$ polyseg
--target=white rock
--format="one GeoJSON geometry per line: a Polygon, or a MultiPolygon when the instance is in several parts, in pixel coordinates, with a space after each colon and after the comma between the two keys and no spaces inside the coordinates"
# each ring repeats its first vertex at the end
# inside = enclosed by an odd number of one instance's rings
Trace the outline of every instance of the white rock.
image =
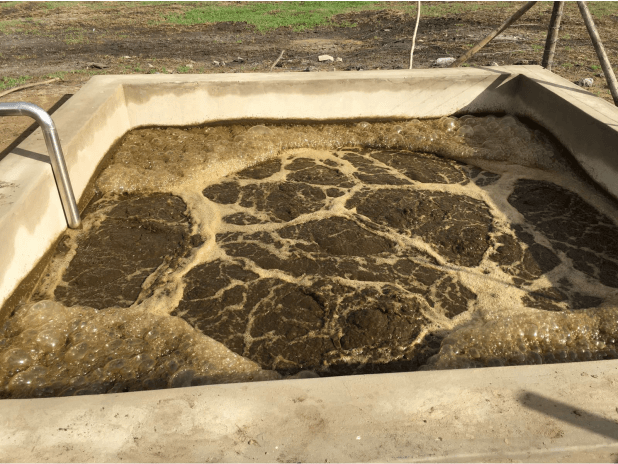
{"type": "Polygon", "coordinates": [[[220,62],[218,61],[213,61],[213,65],[219,66],[220,64],[220,62]]]}
{"type": "Polygon", "coordinates": [[[594,83],[594,80],[591,78],[582,78],[578,83],[580,86],[585,87],[592,87],[594,83]]]}
{"type": "Polygon", "coordinates": [[[193,68],[193,65],[191,64],[187,64],[186,67],[189,68],[193,68]]]}
{"type": "Polygon", "coordinates": [[[150,68],[151,68],[155,67],[151,64],[148,64],[149,69],[150,68]]]}
{"type": "Polygon", "coordinates": [[[318,58],[319,61],[321,62],[330,61],[334,61],[334,59],[332,56],[328,55],[320,55],[318,58]]]}
{"type": "Polygon", "coordinates": [[[443,58],[439,58],[434,62],[434,66],[441,67],[446,67],[453,63],[456,59],[452,57],[445,57],[443,58]]]}
{"type": "Polygon", "coordinates": [[[337,62],[341,62],[344,60],[340,57],[337,57],[335,61],[337,62]]]}

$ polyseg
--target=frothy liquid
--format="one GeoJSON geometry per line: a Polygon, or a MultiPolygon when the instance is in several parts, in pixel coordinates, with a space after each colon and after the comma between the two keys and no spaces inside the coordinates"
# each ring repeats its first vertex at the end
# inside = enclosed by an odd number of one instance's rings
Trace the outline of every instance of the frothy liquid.
{"type": "Polygon", "coordinates": [[[618,249],[615,207],[570,171],[548,138],[512,117],[467,117],[435,120],[345,125],[223,127],[139,129],[127,134],[97,182],[98,195],[85,212],[83,231],[68,231],[30,303],[18,308],[0,332],[0,386],[5,397],[44,396],[111,392],[288,377],[552,362],[614,358],[618,323],[618,249]]]}

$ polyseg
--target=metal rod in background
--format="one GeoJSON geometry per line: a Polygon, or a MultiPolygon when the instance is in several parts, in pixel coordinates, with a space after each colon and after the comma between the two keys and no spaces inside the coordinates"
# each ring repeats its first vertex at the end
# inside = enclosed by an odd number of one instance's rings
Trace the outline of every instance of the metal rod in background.
{"type": "Polygon", "coordinates": [[[553,5],[553,9],[547,36],[545,48],[542,61],[542,66],[549,71],[552,69],[555,52],[561,20],[563,14],[565,1],[555,1],[553,5]]]}
{"type": "Polygon", "coordinates": [[[498,27],[471,49],[452,63],[449,67],[457,67],[465,62],[480,50],[499,34],[512,24],[537,3],[535,0],[528,2],[498,27]]]}
{"type": "Polygon", "coordinates": [[[412,44],[410,54],[409,69],[413,69],[413,56],[414,52],[417,33],[420,18],[421,10],[421,2],[422,1],[418,0],[417,5],[417,13],[415,27],[413,35],[412,44]]]}
{"type": "Polygon", "coordinates": [[[0,103],[0,116],[28,116],[36,120],[42,130],[47,148],[50,158],[53,172],[68,225],[71,228],[78,228],[81,223],[79,212],[74,196],[59,138],[53,121],[49,114],[41,108],[34,104],[23,102],[17,102],[15,103],[0,103]]]}
{"type": "Polygon", "coordinates": [[[577,3],[581,14],[586,26],[596,52],[615,104],[618,107],[618,84],[617,80],[607,56],[592,17],[585,2],[583,1],[578,1],[577,3]]]}

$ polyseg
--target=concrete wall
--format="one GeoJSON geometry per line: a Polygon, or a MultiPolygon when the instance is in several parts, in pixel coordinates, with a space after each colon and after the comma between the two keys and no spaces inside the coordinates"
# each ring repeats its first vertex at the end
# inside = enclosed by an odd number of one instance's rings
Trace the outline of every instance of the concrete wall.
{"type": "MultiPolygon", "coordinates": [[[[594,363],[383,375],[244,384],[78,398],[3,401],[0,410],[0,460],[169,461],[219,460],[240,461],[306,460],[377,461],[440,460],[554,460],[572,457],[576,460],[616,459],[618,405],[614,403],[618,361],[594,363]]],[[[111,76],[96,76],[54,114],[76,196],[80,197],[99,162],[114,142],[131,128],[150,125],[182,125],[235,120],[332,120],[437,117],[458,113],[505,112],[530,118],[549,130],[601,186],[618,199],[618,108],[538,67],[509,67],[331,73],[111,76]]],[[[66,227],[42,136],[39,130],[0,162],[0,307],[66,227]]]]}

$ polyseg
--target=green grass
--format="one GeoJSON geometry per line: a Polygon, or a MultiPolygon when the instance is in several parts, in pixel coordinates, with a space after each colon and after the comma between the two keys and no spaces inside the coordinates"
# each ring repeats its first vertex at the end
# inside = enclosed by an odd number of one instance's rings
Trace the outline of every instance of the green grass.
{"type": "Polygon", "coordinates": [[[588,7],[590,11],[594,16],[598,17],[602,17],[610,15],[618,16],[618,2],[612,1],[603,2],[597,1],[587,2],[588,7]]]}
{"type": "Polygon", "coordinates": [[[6,1],[8,2],[0,3],[0,8],[9,8],[14,7],[20,4],[27,3],[24,1],[6,1]]]}
{"type": "Polygon", "coordinates": [[[182,74],[187,73],[191,73],[192,71],[192,69],[186,66],[179,66],[176,70],[177,73],[182,74]]]}
{"type": "Polygon", "coordinates": [[[4,77],[0,79],[0,91],[9,89],[18,86],[25,84],[29,80],[33,78],[30,76],[21,76],[17,78],[4,77]]]}
{"type": "Polygon", "coordinates": [[[17,32],[21,30],[25,25],[25,21],[20,19],[18,20],[10,20],[0,21],[0,33],[5,33],[10,31],[13,32],[17,32]]]}
{"type": "Polygon", "coordinates": [[[171,23],[186,25],[221,22],[246,22],[254,26],[260,31],[266,31],[290,25],[296,31],[313,28],[320,25],[331,23],[331,18],[335,15],[356,10],[369,9],[374,9],[377,2],[331,2],[327,1],[307,2],[291,2],[278,3],[250,2],[238,5],[221,5],[215,2],[198,4],[201,6],[179,14],[172,14],[165,17],[166,21],[171,23]]]}

